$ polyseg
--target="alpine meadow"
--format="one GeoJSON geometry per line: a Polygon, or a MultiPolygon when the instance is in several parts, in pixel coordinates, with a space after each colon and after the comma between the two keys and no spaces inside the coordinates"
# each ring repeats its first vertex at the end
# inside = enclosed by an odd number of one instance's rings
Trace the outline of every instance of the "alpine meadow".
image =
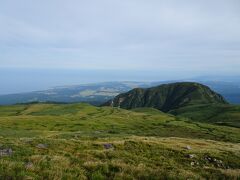
{"type": "Polygon", "coordinates": [[[112,1],[53,0],[49,1],[11,0],[12,1],[0,1],[0,180],[166,180],[170,179],[189,180],[207,179],[212,180],[240,180],[240,4],[240,0],[214,0],[210,1],[176,0],[122,0],[112,1]]]}

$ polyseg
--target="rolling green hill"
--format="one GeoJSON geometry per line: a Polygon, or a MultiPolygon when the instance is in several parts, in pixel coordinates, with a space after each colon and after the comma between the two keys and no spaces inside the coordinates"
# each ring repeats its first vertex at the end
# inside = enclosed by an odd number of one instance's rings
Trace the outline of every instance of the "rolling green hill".
{"type": "Polygon", "coordinates": [[[121,94],[115,97],[113,100],[106,103],[103,105],[112,106],[118,106],[125,109],[134,109],[144,107],[148,107],[157,109],[167,113],[182,117],[189,118],[189,120],[211,123],[214,124],[231,126],[236,127],[240,127],[240,106],[228,104],[221,95],[218,94],[206,86],[196,83],[172,83],[146,89],[134,89],[126,93],[121,94]]]}
{"type": "Polygon", "coordinates": [[[80,104],[30,104],[10,106],[0,106],[0,179],[105,179],[210,179],[217,179],[219,178],[232,179],[240,177],[240,153],[240,133],[238,128],[223,126],[213,125],[202,122],[196,122],[169,114],[164,113],[152,108],[138,108],[131,111],[117,108],[105,107],[97,107],[82,103],[80,104]]]}
{"type": "Polygon", "coordinates": [[[126,93],[121,94],[117,96],[113,99],[104,104],[110,106],[110,105],[114,106],[118,106],[125,109],[131,109],[141,107],[150,107],[158,109],[164,112],[166,112],[186,106],[200,104],[205,104],[214,103],[227,104],[227,103],[222,96],[213,91],[208,87],[201,84],[188,82],[183,82],[177,83],[166,84],[155,87],[145,89],[137,88],[130,91],[126,93]]]}
{"type": "Polygon", "coordinates": [[[220,125],[224,125],[236,127],[240,127],[240,106],[235,105],[223,104],[202,104],[200,105],[196,105],[183,107],[175,110],[170,111],[169,113],[180,116],[189,118],[190,119],[196,121],[203,122],[212,123],[220,125]]]}

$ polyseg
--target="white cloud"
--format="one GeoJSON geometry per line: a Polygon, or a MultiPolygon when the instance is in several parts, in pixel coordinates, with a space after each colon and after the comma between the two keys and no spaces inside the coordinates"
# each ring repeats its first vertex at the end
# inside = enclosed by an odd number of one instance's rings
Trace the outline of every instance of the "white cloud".
{"type": "Polygon", "coordinates": [[[206,69],[214,68],[231,70],[234,65],[233,69],[240,68],[239,60],[240,56],[240,0],[214,0],[210,1],[204,0],[199,1],[191,0],[151,0],[147,1],[143,0],[104,0],[100,1],[94,0],[84,1],[74,0],[64,1],[66,0],[38,1],[24,0],[20,1],[14,0],[0,2],[0,67],[12,66],[19,67],[51,67],[116,69],[160,69],[165,68],[172,69],[176,68],[182,70],[189,68],[197,70],[200,68],[206,69]]]}

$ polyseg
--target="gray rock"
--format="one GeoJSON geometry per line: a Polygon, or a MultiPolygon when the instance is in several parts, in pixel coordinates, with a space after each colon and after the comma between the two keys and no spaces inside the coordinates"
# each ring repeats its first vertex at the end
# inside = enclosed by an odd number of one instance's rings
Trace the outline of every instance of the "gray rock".
{"type": "Polygon", "coordinates": [[[48,147],[48,145],[44,144],[38,144],[36,147],[40,149],[47,149],[48,147]]]}
{"type": "Polygon", "coordinates": [[[191,159],[195,157],[195,155],[193,154],[188,154],[187,157],[191,159]]]}
{"type": "Polygon", "coordinates": [[[25,168],[28,170],[30,170],[34,168],[34,164],[32,162],[28,162],[25,164],[25,168]]]}
{"type": "Polygon", "coordinates": [[[192,149],[191,146],[186,146],[185,149],[190,150],[192,149]]]}
{"type": "Polygon", "coordinates": [[[11,148],[7,148],[5,149],[1,149],[0,152],[0,157],[9,156],[10,156],[14,153],[13,152],[11,148]]]}
{"type": "Polygon", "coordinates": [[[103,145],[105,149],[109,149],[113,148],[113,145],[108,143],[103,145]]]}

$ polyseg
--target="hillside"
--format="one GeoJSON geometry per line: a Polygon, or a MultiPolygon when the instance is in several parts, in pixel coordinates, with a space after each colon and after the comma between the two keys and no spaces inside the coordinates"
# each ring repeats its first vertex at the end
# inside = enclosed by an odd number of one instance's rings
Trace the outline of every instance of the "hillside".
{"type": "Polygon", "coordinates": [[[190,119],[196,121],[203,122],[212,123],[220,125],[224,125],[236,127],[240,127],[240,106],[235,105],[223,104],[202,104],[200,105],[187,106],[174,110],[170,111],[171,114],[189,118],[190,119]]]}
{"type": "Polygon", "coordinates": [[[212,125],[204,123],[194,122],[187,119],[167,114],[151,108],[140,108],[130,111],[122,109],[107,107],[96,107],[86,104],[27,104],[29,105],[0,106],[0,175],[1,179],[7,179],[15,177],[19,179],[112,179],[175,179],[181,178],[184,179],[216,179],[220,178],[229,179],[233,179],[239,177],[240,159],[239,149],[240,137],[239,129],[231,127],[212,125]]]}
{"type": "Polygon", "coordinates": [[[198,83],[184,82],[176,83],[166,84],[155,87],[145,89],[137,88],[130,91],[126,93],[121,94],[117,96],[111,101],[111,100],[104,104],[103,105],[118,107],[118,106],[125,109],[132,109],[140,107],[150,107],[158,109],[164,112],[166,112],[186,106],[193,105],[214,103],[227,104],[224,98],[220,95],[213,91],[208,87],[198,83]]]}
{"type": "Polygon", "coordinates": [[[97,107],[82,103],[80,104],[34,104],[24,105],[4,106],[0,106],[0,136],[5,137],[31,137],[32,135],[45,136],[45,131],[53,135],[62,137],[74,135],[76,130],[81,136],[96,135],[100,137],[133,135],[148,136],[155,136],[164,137],[173,136],[189,138],[202,138],[225,141],[238,141],[234,128],[209,125],[209,124],[190,122],[188,119],[176,117],[159,111],[155,109],[147,108],[140,108],[130,111],[122,109],[106,107],[97,107]],[[219,136],[208,129],[211,129],[212,127],[214,131],[219,132],[219,136]],[[223,132],[227,132],[224,139],[221,134],[223,132]],[[209,131],[206,135],[205,131],[209,131]]]}

